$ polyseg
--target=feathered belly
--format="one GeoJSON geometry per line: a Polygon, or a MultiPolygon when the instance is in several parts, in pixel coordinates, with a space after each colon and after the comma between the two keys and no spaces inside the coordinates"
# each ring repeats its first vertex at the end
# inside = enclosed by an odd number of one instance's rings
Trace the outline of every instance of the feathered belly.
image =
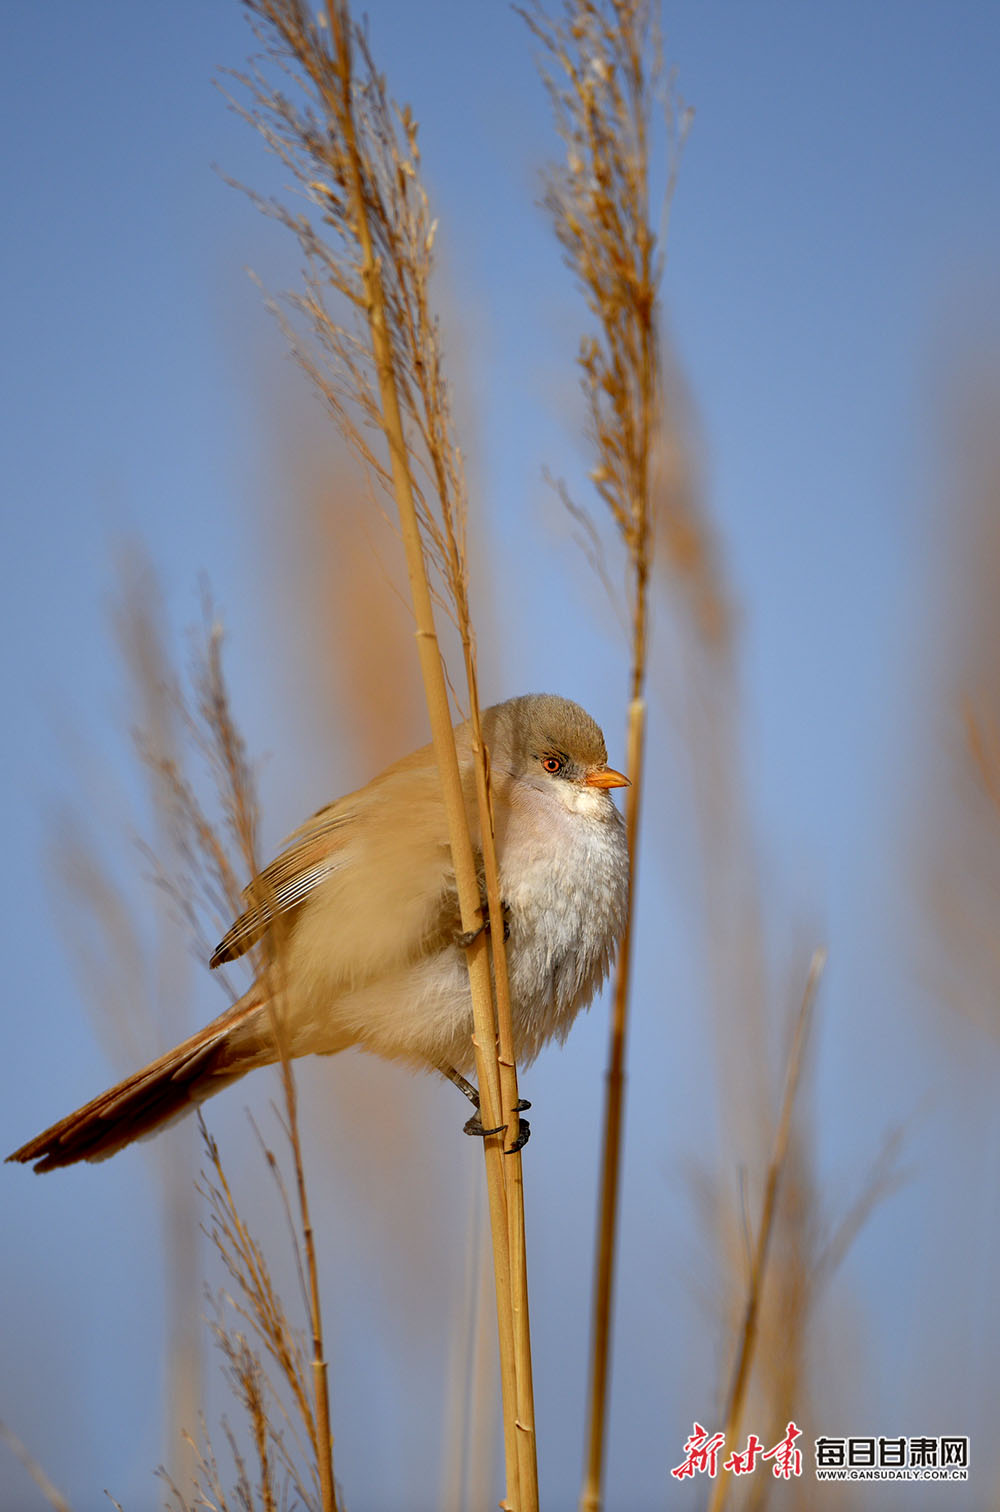
{"type": "MultiPolygon", "coordinates": [[[[627,874],[624,841],[617,826],[602,826],[590,845],[571,844],[560,866],[553,867],[550,846],[536,859],[525,845],[501,873],[502,894],[509,909],[510,937],[506,946],[517,1062],[531,1062],[550,1038],[564,1039],[578,1011],[588,1004],[609,970],[624,921],[627,874]]],[[[318,982],[296,1016],[295,1053],[330,1053],[356,1043],[384,1057],[449,1066],[468,1074],[474,1066],[472,1011],[465,952],[457,946],[449,946],[409,962],[356,989],[331,993],[318,982]]]]}
{"type": "Polygon", "coordinates": [[[591,921],[582,920],[579,912],[569,907],[517,920],[513,908],[508,956],[517,1058],[520,1063],[533,1060],[549,1038],[564,1039],[578,1011],[588,1005],[606,975],[613,955],[614,939],[609,930],[594,930],[591,921]]]}
{"type": "Polygon", "coordinates": [[[505,887],[505,898],[510,908],[510,935],[508,956],[518,1062],[532,1061],[549,1038],[564,1039],[577,1013],[588,1005],[609,971],[624,922],[627,876],[624,845],[616,831],[596,836],[598,843],[578,847],[557,870],[549,863],[536,869],[522,866],[518,870],[519,885],[505,887]]]}

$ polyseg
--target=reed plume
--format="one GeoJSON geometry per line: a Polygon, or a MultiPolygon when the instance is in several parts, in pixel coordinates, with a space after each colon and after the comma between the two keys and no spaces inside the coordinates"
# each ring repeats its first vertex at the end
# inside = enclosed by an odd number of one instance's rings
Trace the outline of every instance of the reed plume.
{"type": "MultiPolygon", "coordinates": [[[[248,0],[247,7],[271,65],[281,70],[282,87],[274,86],[260,67],[237,77],[249,102],[242,110],[304,189],[309,211],[292,210],[279,201],[258,204],[294,234],[307,260],[306,290],[290,296],[281,314],[293,348],[373,482],[396,506],[406,556],[421,672],[446,809],[463,929],[474,939],[468,948],[477,1074],[485,1127],[504,1126],[516,1151],[518,1096],[486,752],[480,726],[475,644],[469,603],[465,549],[466,489],[430,293],[435,226],[421,181],[416,121],[408,107],[396,107],[375,64],[366,35],[340,0],[330,0],[319,19],[297,0],[248,0]],[[435,602],[452,618],[462,645],[465,703],[472,732],[490,937],[484,931],[476,864],[460,780],[447,678],[436,627],[435,602]],[[305,326],[305,338],[287,316],[287,310],[305,326]]],[[[501,1137],[484,1140],[494,1253],[505,1431],[506,1506],[530,1512],[538,1505],[520,1155],[504,1160],[501,1137]]]]}
{"type": "MultiPolygon", "coordinates": [[[[594,1288],[587,1439],[580,1512],[596,1512],[602,1499],[625,1082],[630,979],[646,721],[646,691],[657,447],[661,433],[664,392],[659,332],[662,255],[652,216],[650,133],[661,70],[659,47],[650,4],[640,0],[568,0],[557,18],[538,5],[519,11],[542,50],[540,69],[566,155],[562,163],[548,172],[544,201],[566,262],[584,296],[593,323],[580,342],[577,361],[586,408],[586,435],[594,459],[589,478],[624,546],[630,649],[628,681],[626,825],[630,858],[630,902],[616,969],[607,1074],[594,1288]]],[[[590,512],[560,484],[563,501],[583,528],[593,562],[602,565],[599,529],[590,512]]],[[[678,149],[690,120],[686,112],[677,117],[674,141],[678,149]]],[[[664,196],[668,204],[673,190],[673,170],[664,196]]]]}
{"type": "MultiPolygon", "coordinates": [[[[204,603],[204,642],[195,654],[191,673],[192,697],[175,694],[184,729],[210,780],[221,818],[217,824],[199,793],[199,784],[177,756],[147,752],[147,759],[169,794],[177,869],[160,877],[187,917],[199,921],[205,914],[232,919],[249,901],[269,906],[257,848],[258,810],[254,772],[231,708],[222,665],[222,632],[206,596],[204,603]]],[[[283,1122],[292,1166],[297,1229],[293,1228],[310,1340],[304,1352],[297,1343],[269,1278],[263,1254],[239,1216],[214,1142],[206,1140],[214,1178],[205,1183],[215,1245],[244,1299],[240,1306],[285,1376],[306,1431],[316,1492],[304,1504],[328,1512],[337,1512],[326,1358],[317,1261],[299,1124],[297,1091],[284,1026],[283,938],[281,928],[274,929],[249,952],[255,977],[264,981],[273,1035],[278,1050],[284,1108],[283,1122]]],[[[246,1408],[258,1453],[262,1506],[271,1505],[274,1463],[281,1461],[298,1486],[302,1477],[283,1439],[276,1437],[265,1408],[267,1376],[254,1353],[221,1323],[214,1330],[238,1397],[246,1408]]],[[[201,1455],[202,1488],[220,1494],[221,1482],[210,1445],[201,1455]]],[[[246,1472],[234,1438],[230,1438],[237,1467],[237,1499],[243,1502],[246,1472]]],[[[186,1506],[183,1492],[171,1483],[176,1501],[186,1506]]],[[[270,1169],[277,1170],[275,1158],[265,1150],[270,1169]]]]}
{"type": "MultiPolygon", "coordinates": [[[[310,1512],[327,1506],[322,1465],[329,1450],[318,1412],[323,1406],[315,1391],[315,1344],[293,1325],[273,1278],[266,1253],[245,1223],[216,1143],[200,1119],[206,1164],[198,1188],[207,1209],[206,1231],[221,1260],[228,1284],[215,1299],[211,1329],[231,1392],[243,1410],[250,1436],[252,1468],[240,1439],[227,1422],[222,1425],[235,1471],[235,1482],[229,1491],[208,1434],[200,1447],[190,1440],[197,1456],[197,1492],[191,1503],[169,1476],[163,1475],[179,1512],[202,1505],[228,1512],[230,1504],[247,1512],[271,1512],[288,1504],[289,1496],[310,1512]]],[[[276,1185],[287,1223],[303,1307],[308,1318],[312,1304],[305,1245],[306,1232],[297,1227],[279,1159],[257,1134],[261,1152],[276,1185]]],[[[294,1154],[290,1125],[282,1121],[294,1154]]]]}

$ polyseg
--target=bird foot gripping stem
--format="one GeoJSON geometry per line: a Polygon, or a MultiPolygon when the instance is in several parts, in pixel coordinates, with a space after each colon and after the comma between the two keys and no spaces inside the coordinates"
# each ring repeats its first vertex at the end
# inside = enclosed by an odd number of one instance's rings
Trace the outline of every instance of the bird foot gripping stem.
{"type": "MultiPolygon", "coordinates": [[[[474,1085],[452,1067],[440,1066],[441,1071],[462,1093],[472,1105],[475,1111],[462,1128],[467,1135],[478,1137],[489,1137],[503,1132],[507,1127],[506,1123],[493,1128],[485,1128],[480,1117],[480,1096],[474,1085]]],[[[530,1126],[526,1120],[520,1119],[518,1138],[503,1153],[512,1154],[522,1149],[530,1137],[530,1126]]],[[[521,1098],[514,1106],[513,1111],[520,1113],[532,1107],[530,1101],[521,1098]]]]}

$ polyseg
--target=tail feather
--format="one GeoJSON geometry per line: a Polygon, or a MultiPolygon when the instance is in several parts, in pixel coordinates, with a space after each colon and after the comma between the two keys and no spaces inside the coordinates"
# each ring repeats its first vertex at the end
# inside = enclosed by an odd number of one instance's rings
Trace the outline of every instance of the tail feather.
{"type": "Polygon", "coordinates": [[[156,1060],[76,1110],[8,1156],[8,1161],[34,1164],[37,1173],[83,1161],[104,1160],[126,1146],[161,1129],[253,1068],[276,1058],[260,1000],[247,996],[221,1017],[156,1060]]]}

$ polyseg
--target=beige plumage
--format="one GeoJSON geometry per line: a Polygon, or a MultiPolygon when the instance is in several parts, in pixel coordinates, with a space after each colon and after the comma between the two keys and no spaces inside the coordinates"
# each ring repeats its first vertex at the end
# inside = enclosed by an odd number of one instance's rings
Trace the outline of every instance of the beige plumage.
{"type": "MultiPolygon", "coordinates": [[[[440,782],[430,746],[394,764],[364,787],[322,810],[292,835],[286,847],[248,892],[248,906],[213,953],[212,966],[241,956],[280,920],[283,1023],[290,1055],[331,1054],[355,1045],[383,1056],[458,1074],[473,1068],[471,1002],[440,782]]],[[[609,767],[599,726],[578,705],[551,695],[526,695],[483,711],[483,733],[490,752],[501,888],[509,922],[508,961],[518,1063],[531,1061],[549,1038],[564,1036],[609,969],[626,910],[627,860],[622,820],[607,790],[626,781],[609,767]]],[[[235,1005],[197,1034],[47,1130],[8,1157],[47,1170],[84,1159],[99,1160],[164,1125],[253,1068],[277,1060],[272,1017],[260,978],[235,1005]]],[[[477,834],[468,728],[455,730],[473,833],[477,834]]]]}

